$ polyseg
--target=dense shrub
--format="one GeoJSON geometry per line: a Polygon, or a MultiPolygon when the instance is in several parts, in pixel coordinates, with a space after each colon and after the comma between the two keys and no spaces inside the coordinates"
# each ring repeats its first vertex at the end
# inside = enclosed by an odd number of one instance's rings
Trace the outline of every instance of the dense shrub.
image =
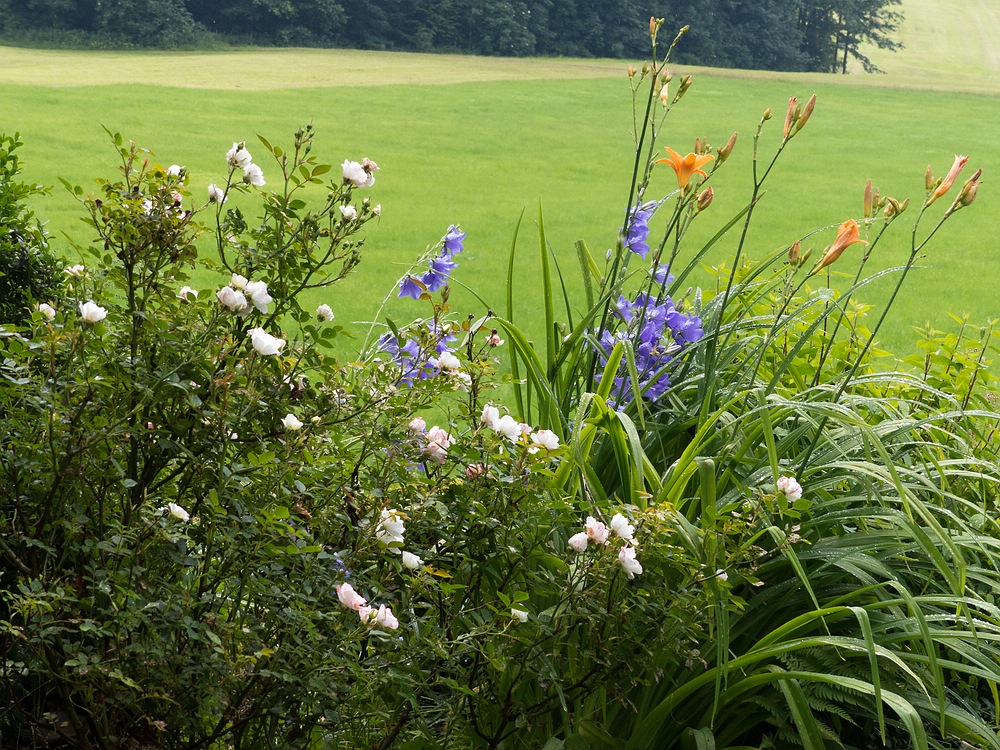
{"type": "Polygon", "coordinates": [[[0,134],[0,323],[21,323],[29,318],[31,304],[52,302],[59,297],[62,280],[62,265],[58,264],[49,249],[45,232],[26,205],[26,199],[44,192],[42,188],[19,181],[20,162],[15,150],[22,145],[18,134],[11,136],[0,134]]]}

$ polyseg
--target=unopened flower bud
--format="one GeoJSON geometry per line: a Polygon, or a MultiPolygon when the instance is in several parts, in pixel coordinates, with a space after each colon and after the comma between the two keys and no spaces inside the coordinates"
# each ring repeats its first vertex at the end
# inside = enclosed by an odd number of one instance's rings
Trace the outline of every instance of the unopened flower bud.
{"type": "Polygon", "coordinates": [[[784,124],[783,135],[787,140],[791,133],[791,129],[795,122],[797,111],[797,97],[791,96],[789,101],[784,124]]]}
{"type": "Polygon", "coordinates": [[[729,158],[737,140],[738,133],[734,132],[730,137],[726,144],[722,148],[718,149],[718,155],[717,164],[721,164],[729,158]]]}
{"type": "Polygon", "coordinates": [[[977,192],[980,178],[982,174],[982,169],[978,169],[968,181],[964,185],[958,197],[957,201],[963,206],[967,206],[974,202],[977,192]]]}
{"type": "Polygon", "coordinates": [[[797,239],[790,247],[788,251],[788,263],[793,268],[797,268],[802,260],[801,247],[800,243],[797,239]]]}
{"type": "Polygon", "coordinates": [[[870,179],[868,179],[865,184],[863,203],[863,216],[866,218],[870,218],[872,214],[872,200],[873,196],[872,189],[872,183],[870,179]]]}
{"type": "Polygon", "coordinates": [[[651,39],[655,39],[656,33],[659,27],[659,25],[655,16],[651,16],[649,22],[649,34],[651,39]]]}
{"type": "Polygon", "coordinates": [[[648,74],[650,71],[650,66],[648,62],[643,64],[641,71],[644,75],[648,74]]]}
{"type": "Polygon", "coordinates": [[[675,97],[679,100],[686,92],[691,85],[693,81],[691,75],[684,75],[681,79],[678,91],[675,97]]]}
{"type": "Polygon", "coordinates": [[[637,72],[635,66],[630,64],[627,69],[627,74],[630,79],[634,77],[636,73],[637,72]]]}
{"type": "Polygon", "coordinates": [[[772,115],[772,110],[769,106],[764,112],[762,116],[762,121],[767,121],[771,119],[772,115]]]}
{"type": "Polygon", "coordinates": [[[807,102],[805,107],[797,117],[796,133],[804,127],[811,115],[815,106],[816,100],[816,96],[814,93],[807,102]]]}
{"type": "Polygon", "coordinates": [[[669,97],[668,84],[664,84],[661,89],[659,96],[662,104],[665,108],[668,104],[669,97]]]}
{"type": "Polygon", "coordinates": [[[714,190],[710,185],[697,196],[697,208],[699,212],[706,210],[710,205],[714,197],[714,190]]]}
{"type": "Polygon", "coordinates": [[[932,167],[929,163],[925,172],[925,189],[928,193],[936,186],[936,182],[933,176],[932,167]]]}

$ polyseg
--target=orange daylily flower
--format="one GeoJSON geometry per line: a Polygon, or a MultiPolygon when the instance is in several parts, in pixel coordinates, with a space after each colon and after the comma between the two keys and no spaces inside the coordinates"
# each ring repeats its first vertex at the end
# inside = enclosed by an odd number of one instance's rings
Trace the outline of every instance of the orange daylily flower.
{"type": "Polygon", "coordinates": [[[868,246],[868,242],[860,238],[859,233],[859,225],[855,220],[849,219],[840,225],[838,232],[833,244],[827,248],[823,257],[813,272],[814,273],[830,265],[837,260],[846,248],[853,244],[859,243],[868,246]]]}
{"type": "Polygon", "coordinates": [[[692,153],[682,156],[670,148],[666,147],[669,158],[658,159],[656,163],[666,163],[676,172],[678,185],[683,190],[688,184],[693,174],[698,174],[705,178],[709,175],[701,168],[715,159],[713,155],[699,155],[692,153]]]}
{"type": "Polygon", "coordinates": [[[956,155],[952,167],[942,181],[927,200],[925,205],[928,206],[948,192],[961,170],[967,162],[969,157],[965,156],[956,155]]]}

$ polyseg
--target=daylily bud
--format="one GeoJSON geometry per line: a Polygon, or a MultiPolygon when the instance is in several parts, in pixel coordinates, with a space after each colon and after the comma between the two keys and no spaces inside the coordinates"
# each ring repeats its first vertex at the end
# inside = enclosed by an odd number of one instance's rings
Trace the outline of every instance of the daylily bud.
{"type": "Polygon", "coordinates": [[[797,239],[791,246],[788,251],[788,263],[793,268],[797,267],[802,259],[800,242],[797,239]]]}
{"type": "Polygon", "coordinates": [[[718,149],[718,164],[721,164],[728,159],[734,147],[737,140],[738,133],[734,132],[730,137],[726,144],[722,148],[718,149]]]}
{"type": "Polygon", "coordinates": [[[678,91],[676,95],[676,99],[680,99],[690,87],[692,83],[692,78],[690,75],[686,75],[681,78],[680,85],[678,91]]]}
{"type": "Polygon", "coordinates": [[[863,214],[865,218],[870,218],[872,214],[872,183],[870,179],[868,179],[865,184],[863,203],[863,214]]]}
{"type": "Polygon", "coordinates": [[[764,112],[762,116],[762,121],[767,121],[771,119],[772,115],[772,110],[769,106],[764,112]]]}
{"type": "Polygon", "coordinates": [[[627,74],[630,79],[634,77],[636,73],[637,72],[635,67],[634,66],[630,64],[627,69],[627,74]]]}
{"type": "Polygon", "coordinates": [[[948,192],[961,170],[967,162],[969,157],[965,156],[956,155],[953,164],[951,168],[945,177],[926,201],[925,206],[929,206],[936,200],[948,192]]]}
{"type": "Polygon", "coordinates": [[[789,101],[784,124],[783,136],[787,139],[790,135],[792,126],[795,122],[797,111],[797,97],[791,96],[789,101]]]}
{"type": "Polygon", "coordinates": [[[668,84],[664,84],[661,89],[659,96],[662,104],[665,108],[668,104],[669,97],[668,84]]]}
{"type": "Polygon", "coordinates": [[[648,62],[643,64],[641,71],[644,75],[648,74],[650,71],[650,66],[648,62]]]}
{"type": "Polygon", "coordinates": [[[933,176],[932,167],[931,165],[928,165],[925,172],[925,189],[928,193],[935,187],[935,180],[933,176]]]}
{"type": "Polygon", "coordinates": [[[655,38],[658,27],[657,20],[654,16],[651,16],[649,23],[649,34],[651,38],[655,38]]]}
{"type": "Polygon", "coordinates": [[[975,201],[979,183],[978,179],[981,175],[982,171],[980,168],[975,174],[963,187],[958,199],[958,202],[963,206],[968,206],[975,201]]]}
{"type": "Polygon", "coordinates": [[[663,70],[660,75],[661,84],[665,84],[670,83],[673,79],[673,74],[667,70],[663,70]]]}
{"type": "Polygon", "coordinates": [[[802,129],[806,124],[812,113],[816,102],[816,96],[814,93],[807,102],[805,107],[797,118],[796,133],[802,129]]]}
{"type": "Polygon", "coordinates": [[[710,185],[697,196],[697,207],[699,212],[706,210],[710,205],[714,197],[714,190],[710,185]]]}

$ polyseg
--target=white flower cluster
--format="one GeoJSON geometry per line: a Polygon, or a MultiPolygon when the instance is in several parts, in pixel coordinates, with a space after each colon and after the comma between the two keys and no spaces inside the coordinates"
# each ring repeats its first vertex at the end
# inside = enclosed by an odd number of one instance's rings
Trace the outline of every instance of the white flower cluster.
{"type": "Polygon", "coordinates": [[[559,437],[553,431],[546,429],[532,430],[531,426],[525,423],[520,423],[509,415],[501,416],[498,407],[487,403],[482,412],[481,419],[483,424],[515,444],[525,441],[529,444],[527,449],[532,455],[542,449],[553,451],[560,447],[559,437]]]}
{"type": "Polygon", "coordinates": [[[266,281],[249,281],[246,277],[233,272],[230,284],[219,290],[216,295],[220,304],[227,309],[238,313],[244,317],[252,312],[251,306],[263,314],[268,313],[268,306],[273,300],[268,291],[266,281]]]}
{"type": "Polygon", "coordinates": [[[370,628],[378,628],[390,630],[396,630],[400,624],[389,607],[381,605],[376,609],[368,605],[367,600],[355,591],[350,584],[344,583],[336,587],[338,598],[344,607],[357,612],[362,623],[370,628]]]}
{"type": "Polygon", "coordinates": [[[608,545],[611,533],[627,543],[620,548],[618,560],[630,579],[642,573],[643,569],[636,556],[635,543],[634,534],[635,530],[626,517],[617,512],[612,518],[611,523],[607,525],[591,516],[587,517],[584,531],[571,536],[567,542],[571,549],[579,553],[585,552],[590,542],[601,545],[608,545]]]}
{"type": "MultiPolygon", "coordinates": [[[[243,181],[260,188],[266,184],[260,167],[252,163],[252,156],[246,148],[245,142],[234,142],[231,149],[226,154],[227,163],[234,169],[243,169],[243,181]]],[[[210,199],[212,196],[211,185],[209,189],[210,199]]]]}
{"type": "Polygon", "coordinates": [[[368,158],[364,158],[361,163],[349,160],[345,160],[342,165],[342,172],[345,183],[348,183],[358,188],[364,188],[371,187],[375,182],[374,172],[381,171],[377,164],[368,158]]]}

